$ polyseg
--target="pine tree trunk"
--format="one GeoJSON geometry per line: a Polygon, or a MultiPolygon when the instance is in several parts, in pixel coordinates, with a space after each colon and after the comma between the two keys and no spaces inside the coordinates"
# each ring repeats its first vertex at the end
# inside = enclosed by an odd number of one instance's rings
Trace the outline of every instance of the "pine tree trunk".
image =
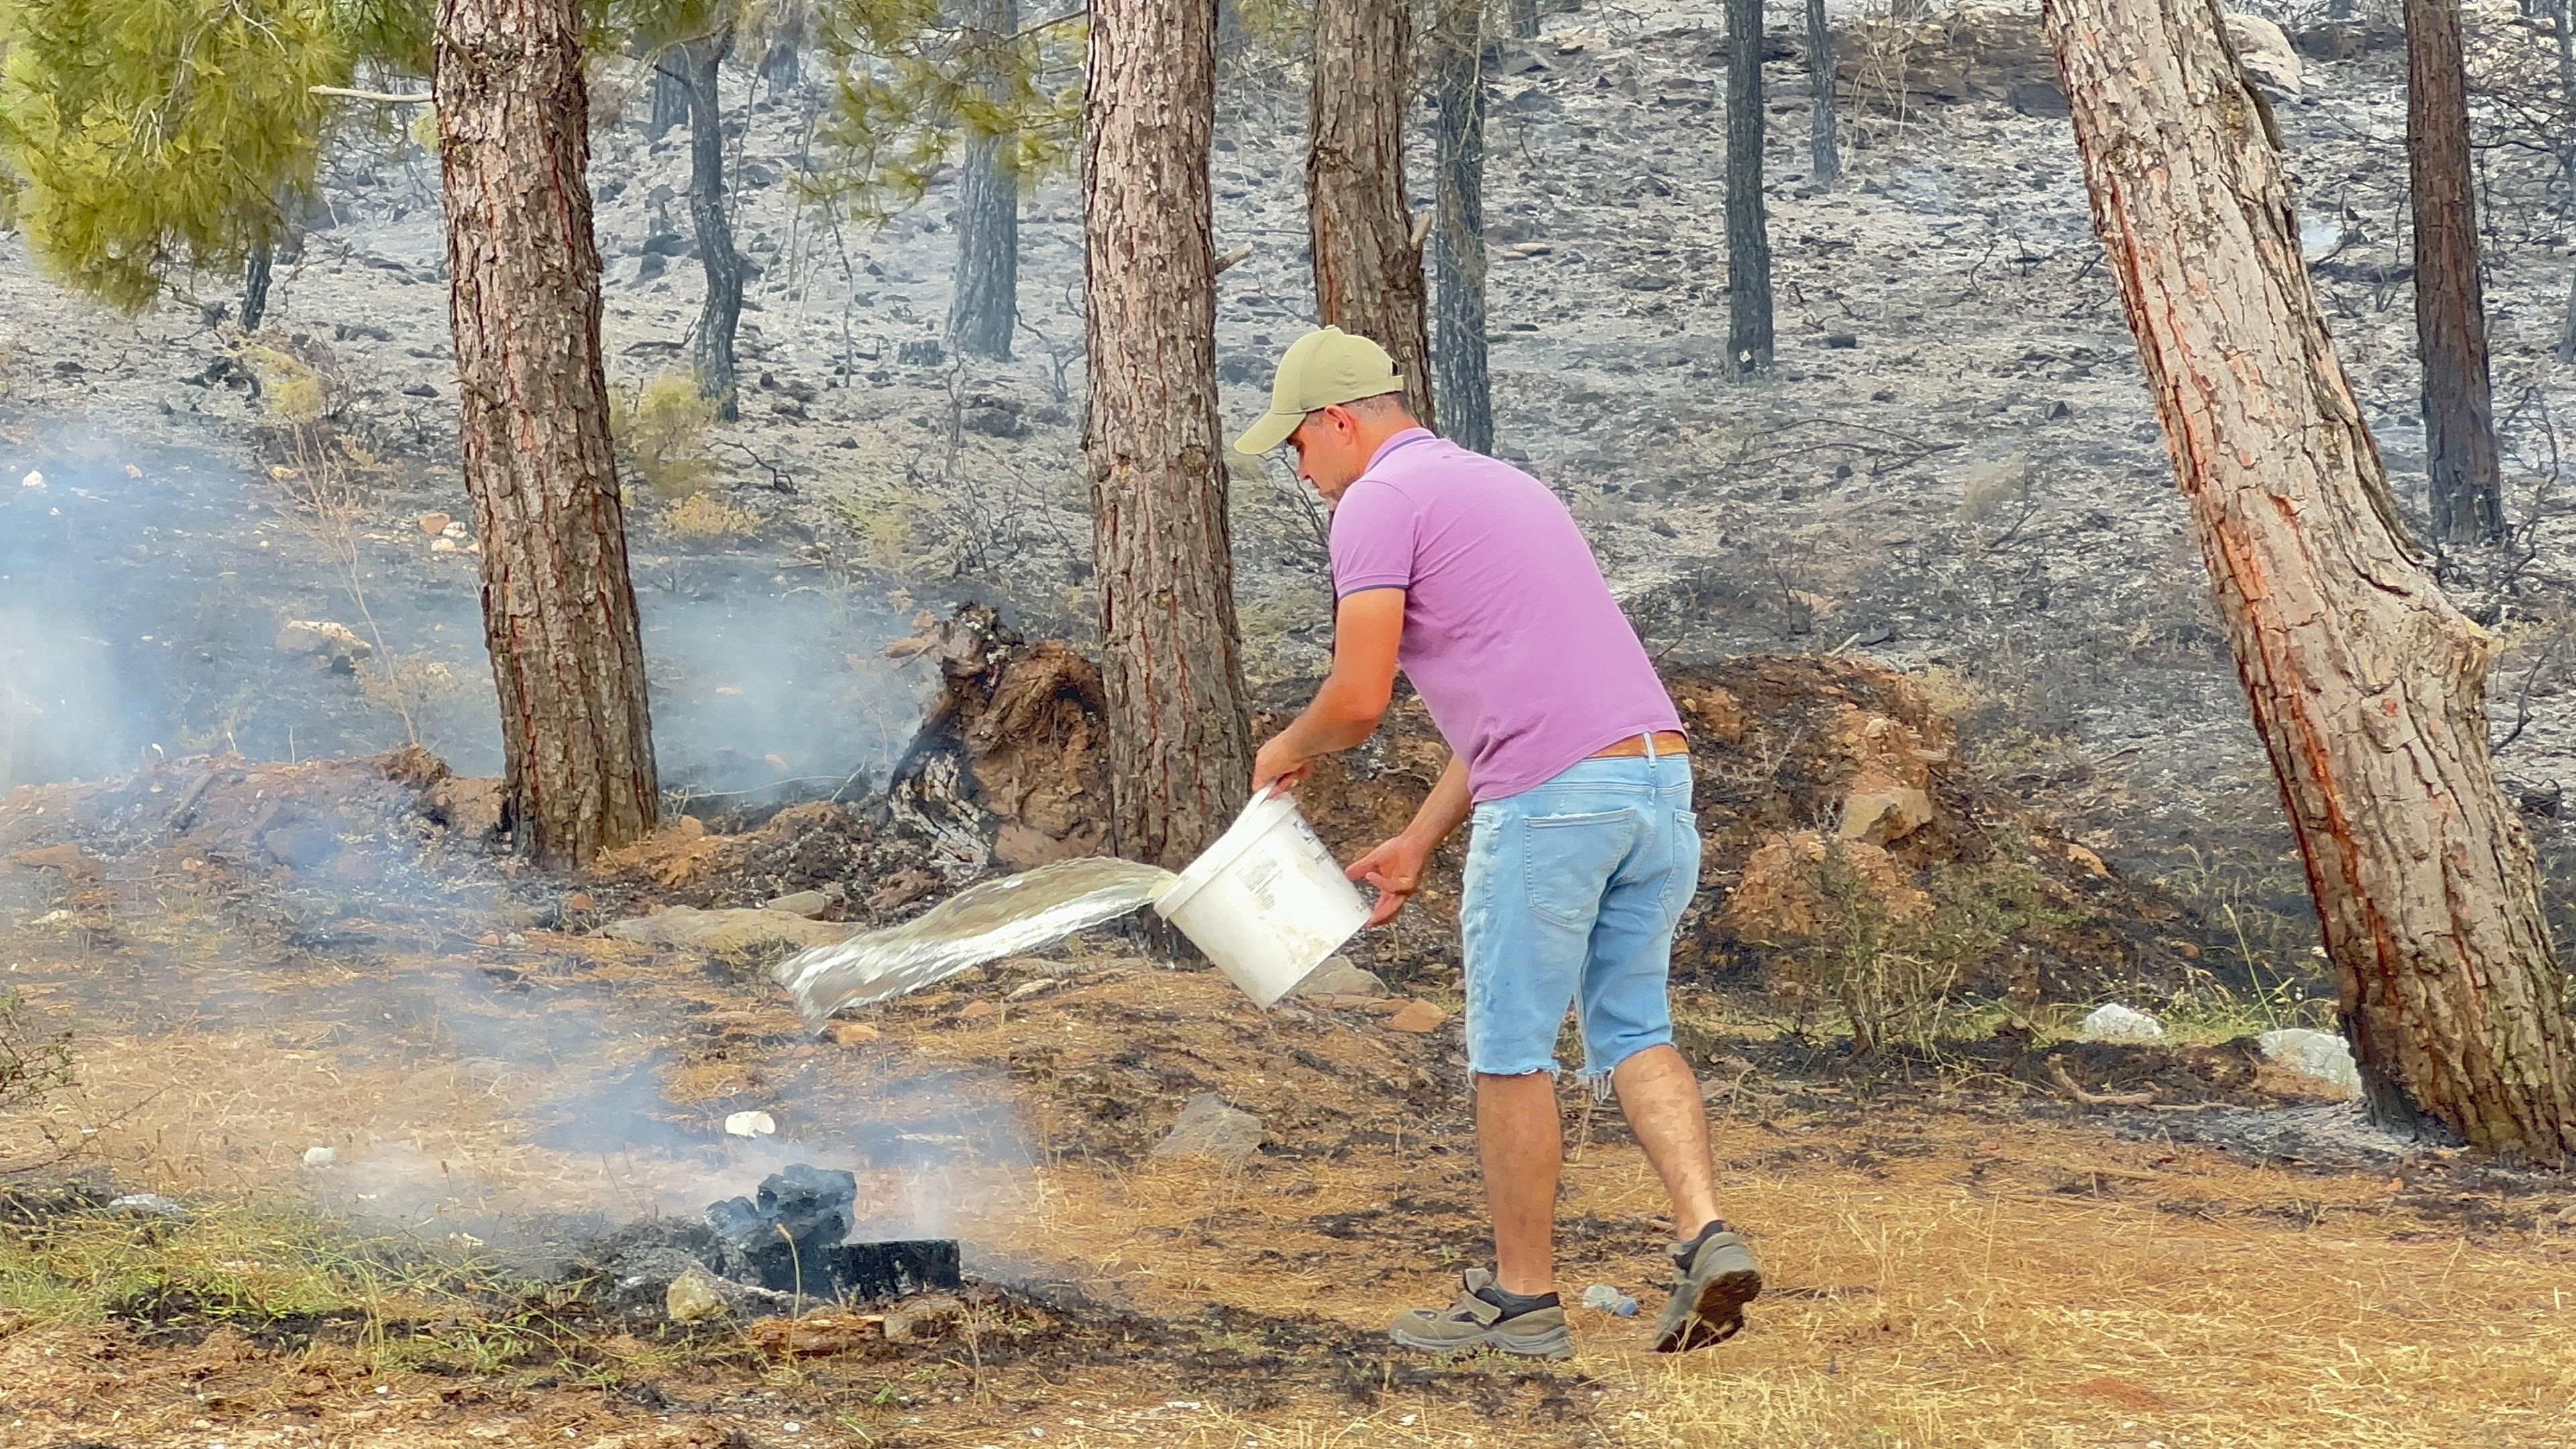
{"type": "Polygon", "coordinates": [[[1224,452],[1217,415],[1210,173],[1215,71],[1213,0],[1093,0],[1083,157],[1088,395],[1084,449],[1092,486],[1117,854],[1178,868],[1222,829],[1245,798],[1253,759],[1233,597],[1224,452]]]}
{"type": "MultiPolygon", "coordinates": [[[[997,360],[1010,360],[1017,319],[1019,176],[1005,161],[1006,138],[996,136],[972,141],[964,154],[954,226],[958,242],[949,326],[950,344],[962,354],[997,360]]],[[[1000,64],[1000,49],[1018,27],[1016,0],[964,0],[961,44],[969,53],[991,56],[985,68],[1000,64]]]]}
{"type": "Polygon", "coordinates": [[[687,43],[684,48],[690,85],[691,172],[689,204],[706,286],[695,336],[695,360],[702,396],[717,400],[717,417],[728,422],[738,417],[736,390],[736,342],[744,289],[744,269],[733,242],[725,190],[720,68],[734,41],[730,24],[711,35],[687,43]]]}
{"type": "Polygon", "coordinates": [[[2374,1113],[2387,1122],[2429,1113],[2482,1149],[2553,1159],[2576,1147],[2576,1047],[2527,838],[2492,775],[2483,693],[2494,640],[2452,608],[2397,525],[2383,466],[2334,352],[2306,274],[2271,115],[2226,50],[2216,0],[2046,0],[2044,25],[2059,60],[2095,215],[2251,707],[2297,835],[2374,1113]]]}
{"type": "Polygon", "coordinates": [[[1324,324],[1369,337],[1387,348],[1404,380],[1412,411],[1427,425],[1435,425],[1422,260],[1413,240],[1403,149],[1404,119],[1412,85],[1410,0],[1318,0],[1315,15],[1307,172],[1310,203],[1310,237],[1319,315],[1324,324]]]}
{"type": "Polygon", "coordinates": [[[1816,186],[1829,187],[1839,182],[1840,173],[1834,56],[1825,0],[1807,0],[1807,66],[1811,92],[1811,179],[1816,186]]]}
{"type": "Polygon", "coordinates": [[[588,125],[580,0],[442,0],[435,60],[464,474],[483,548],[480,562],[486,641],[499,694],[508,814],[519,846],[546,864],[576,864],[640,838],[656,824],[659,804],[640,631],[628,567],[599,344],[600,270],[586,173],[588,125]]]}
{"type": "Polygon", "coordinates": [[[651,70],[649,91],[651,106],[646,131],[647,140],[658,140],[672,128],[687,123],[689,88],[687,80],[677,69],[683,62],[675,56],[662,58],[651,70]]]}
{"type": "Polygon", "coordinates": [[[262,243],[251,250],[246,264],[241,313],[241,331],[246,336],[257,332],[264,319],[272,278],[274,249],[270,244],[262,243]]]}
{"type": "Polygon", "coordinates": [[[1764,88],[1761,67],[1763,44],[1763,0],[1726,0],[1728,89],[1727,100],[1727,179],[1726,212],[1729,264],[1730,356],[1737,370],[1748,373],[1768,369],[1774,361],[1773,309],[1766,206],[1763,194],[1764,88]]]}
{"type": "Polygon", "coordinates": [[[1511,33],[1516,38],[1528,39],[1537,37],[1540,32],[1541,7],[1540,0],[1509,0],[1510,10],[1511,33]]]}
{"type": "Polygon", "coordinates": [[[2415,309],[2423,378],[2423,409],[2431,500],[2436,533],[2446,542],[2476,544],[2500,541],[2504,530],[2499,464],[2493,426],[2487,338],[2480,273],[2465,81],[2457,0],[2403,0],[2408,57],[2408,151],[2415,240],[2415,309]]]}
{"type": "Polygon", "coordinates": [[[1483,0],[1442,0],[1432,54],[1437,191],[1434,224],[1429,236],[1436,405],[1448,437],[1469,449],[1490,454],[1495,446],[1487,336],[1485,231],[1482,211],[1485,99],[1483,0]]]}
{"type": "Polygon", "coordinates": [[[773,96],[796,87],[801,75],[801,53],[809,38],[811,16],[801,0],[781,10],[769,31],[769,36],[758,66],[759,73],[769,86],[773,96]]]}

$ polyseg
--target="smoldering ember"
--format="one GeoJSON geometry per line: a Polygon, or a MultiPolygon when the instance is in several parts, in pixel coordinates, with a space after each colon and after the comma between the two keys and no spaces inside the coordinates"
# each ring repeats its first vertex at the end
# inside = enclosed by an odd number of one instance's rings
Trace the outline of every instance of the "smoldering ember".
{"type": "Polygon", "coordinates": [[[0,1444],[38,1449],[362,1445],[1682,1445],[2555,1446],[2576,1426],[2576,1037],[2563,943],[2576,939],[2576,528],[2559,419],[2576,415],[2576,32],[2568,0],[1090,0],[509,0],[0,0],[0,1444]]]}

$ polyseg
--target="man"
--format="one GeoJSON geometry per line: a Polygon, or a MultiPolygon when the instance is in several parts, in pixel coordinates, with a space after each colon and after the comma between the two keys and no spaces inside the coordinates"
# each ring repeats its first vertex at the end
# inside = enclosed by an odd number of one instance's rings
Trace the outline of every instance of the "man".
{"type": "Polygon", "coordinates": [[[1686,743],[1674,708],[1566,508],[1534,477],[1437,437],[1410,417],[1390,356],[1374,342],[1327,327],[1295,341],[1278,366],[1270,411],[1237,441],[1246,454],[1293,445],[1299,472],[1333,507],[1329,547],[1337,602],[1334,665],[1308,709],[1258,751],[1253,789],[1294,788],[1321,756],[1359,744],[1380,724],[1400,663],[1453,751],[1445,771],[1407,828],[1348,868],[1380,891],[1370,924],[1391,921],[1418,887],[1428,857],[1461,822],[1474,818],[1462,906],[1468,1060],[1475,1077],[1477,1135],[1497,1254],[1494,1271],[1472,1270],[1451,1307],[1407,1312],[1390,1330],[1399,1345],[1438,1353],[1481,1348],[1565,1358],[1572,1344],[1552,1278],[1552,1225],[1563,1150],[1553,1047],[1569,1007],[1579,1006],[1585,1081],[1610,1086],[1673,1202],[1677,1283],[1656,1331],[1659,1352],[1692,1348],[1732,1336],[1761,1283],[1747,1246],[1716,1217],[1711,1156],[1699,1086],[1671,1040],[1667,981],[1673,928],[1696,889],[1700,852],[1686,743]]]}

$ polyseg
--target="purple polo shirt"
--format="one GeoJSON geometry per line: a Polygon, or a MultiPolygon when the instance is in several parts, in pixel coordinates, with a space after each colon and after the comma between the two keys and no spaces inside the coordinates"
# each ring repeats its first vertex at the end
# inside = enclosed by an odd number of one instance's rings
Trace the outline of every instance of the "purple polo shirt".
{"type": "Polygon", "coordinates": [[[1408,591],[1399,661],[1450,747],[1467,762],[1474,799],[1483,801],[1527,791],[1612,743],[1648,732],[1680,730],[1679,716],[1569,512],[1543,483],[1515,468],[1414,427],[1387,440],[1333,509],[1329,550],[1337,598],[1384,587],[1408,591]]]}

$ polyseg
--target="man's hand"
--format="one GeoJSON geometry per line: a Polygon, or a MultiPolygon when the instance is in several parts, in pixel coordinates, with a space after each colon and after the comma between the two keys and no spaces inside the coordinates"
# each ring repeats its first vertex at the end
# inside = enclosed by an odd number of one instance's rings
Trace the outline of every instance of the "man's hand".
{"type": "Polygon", "coordinates": [[[1263,743],[1257,753],[1252,782],[1252,793],[1257,797],[1276,786],[1283,791],[1292,790],[1303,783],[1312,772],[1314,758],[1299,754],[1286,731],[1263,743]]]}
{"type": "Polygon", "coordinates": [[[1372,927],[1384,924],[1395,918],[1418,888],[1432,847],[1409,834],[1402,834],[1384,841],[1346,869],[1349,879],[1364,880],[1379,890],[1378,899],[1365,924],[1372,927]]]}

